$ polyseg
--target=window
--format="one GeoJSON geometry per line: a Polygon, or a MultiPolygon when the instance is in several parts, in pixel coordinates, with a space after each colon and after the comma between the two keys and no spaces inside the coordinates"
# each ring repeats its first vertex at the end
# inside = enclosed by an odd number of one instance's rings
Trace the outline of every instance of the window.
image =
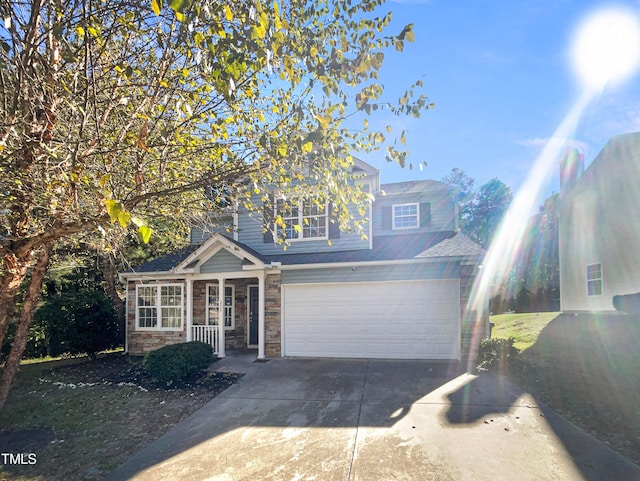
{"type": "MultiPolygon", "coordinates": [[[[207,325],[218,325],[219,313],[219,284],[207,284],[207,325]]],[[[235,328],[234,301],[234,286],[225,286],[224,307],[224,317],[225,329],[231,330],[235,328]]]]}
{"type": "Polygon", "coordinates": [[[158,285],[139,285],[136,287],[137,299],[136,314],[137,312],[137,328],[141,330],[182,330],[183,312],[182,284],[160,284],[158,285]]]}
{"type": "Polygon", "coordinates": [[[392,224],[394,230],[407,229],[414,229],[419,227],[419,203],[412,203],[410,204],[403,204],[393,205],[392,214],[393,217],[392,224]]]}
{"type": "Polygon", "coordinates": [[[587,265],[587,296],[601,296],[603,292],[603,287],[602,264],[600,263],[594,263],[596,264],[587,265]]]}
{"type": "Polygon", "coordinates": [[[288,205],[282,200],[278,200],[276,204],[276,218],[280,217],[281,223],[277,222],[275,228],[277,234],[285,237],[290,240],[326,239],[328,230],[327,224],[328,220],[327,209],[327,205],[322,200],[316,199],[307,199],[296,204],[288,205]]]}

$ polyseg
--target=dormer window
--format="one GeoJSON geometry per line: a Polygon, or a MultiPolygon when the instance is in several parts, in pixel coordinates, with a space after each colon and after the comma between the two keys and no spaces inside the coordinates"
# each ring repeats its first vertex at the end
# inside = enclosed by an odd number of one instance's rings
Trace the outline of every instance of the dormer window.
{"type": "Polygon", "coordinates": [[[392,212],[392,225],[393,230],[412,229],[416,229],[420,227],[419,216],[419,203],[408,203],[406,204],[399,204],[393,205],[392,212]]]}
{"type": "Polygon", "coordinates": [[[306,199],[299,202],[291,204],[281,200],[276,201],[276,206],[275,219],[276,217],[275,230],[276,234],[283,237],[291,241],[328,239],[328,207],[325,202],[317,199],[306,199]]]}

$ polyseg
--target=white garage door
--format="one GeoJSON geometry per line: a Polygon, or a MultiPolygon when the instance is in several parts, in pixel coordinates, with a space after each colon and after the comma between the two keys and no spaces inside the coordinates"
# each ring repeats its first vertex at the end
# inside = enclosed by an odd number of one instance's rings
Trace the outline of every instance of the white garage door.
{"type": "Polygon", "coordinates": [[[307,284],[283,285],[283,344],[285,356],[379,358],[428,359],[459,359],[460,327],[459,280],[443,280],[325,284],[307,284]]]}

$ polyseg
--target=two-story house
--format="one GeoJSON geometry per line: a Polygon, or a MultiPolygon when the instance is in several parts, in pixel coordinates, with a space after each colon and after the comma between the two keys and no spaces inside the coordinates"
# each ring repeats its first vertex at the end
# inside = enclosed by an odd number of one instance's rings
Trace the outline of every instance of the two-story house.
{"type": "Polygon", "coordinates": [[[559,249],[561,308],[563,312],[614,312],[613,296],[632,294],[640,292],[640,257],[637,252],[640,245],[640,217],[638,213],[640,202],[640,132],[613,136],[580,177],[578,168],[562,187],[559,217],[559,249]]]}
{"type": "Polygon", "coordinates": [[[168,344],[196,340],[212,343],[215,353],[224,357],[226,349],[257,348],[257,358],[288,356],[321,357],[432,359],[464,359],[472,343],[476,343],[488,333],[488,302],[483,312],[469,312],[467,302],[484,253],[481,248],[457,230],[457,208],[454,188],[438,181],[414,181],[380,185],[378,170],[358,160],[353,168],[361,174],[358,178],[375,197],[367,213],[367,237],[357,232],[341,232],[331,220],[329,207],[302,199],[298,207],[279,211],[279,205],[265,206],[264,216],[238,210],[232,217],[229,231],[208,233],[200,228],[191,229],[191,246],[120,275],[128,289],[126,348],[130,354],[139,354],[168,344]],[[273,233],[285,229],[289,248],[274,242],[273,233]],[[271,225],[278,215],[283,223],[271,225]]]}

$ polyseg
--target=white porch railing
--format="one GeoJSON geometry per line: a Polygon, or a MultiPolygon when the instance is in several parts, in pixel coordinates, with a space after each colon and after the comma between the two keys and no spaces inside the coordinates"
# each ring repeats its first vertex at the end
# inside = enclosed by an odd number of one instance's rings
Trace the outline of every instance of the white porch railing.
{"type": "Polygon", "coordinates": [[[192,325],[192,340],[204,342],[212,346],[214,355],[219,354],[218,330],[218,326],[208,325],[192,325]]]}

